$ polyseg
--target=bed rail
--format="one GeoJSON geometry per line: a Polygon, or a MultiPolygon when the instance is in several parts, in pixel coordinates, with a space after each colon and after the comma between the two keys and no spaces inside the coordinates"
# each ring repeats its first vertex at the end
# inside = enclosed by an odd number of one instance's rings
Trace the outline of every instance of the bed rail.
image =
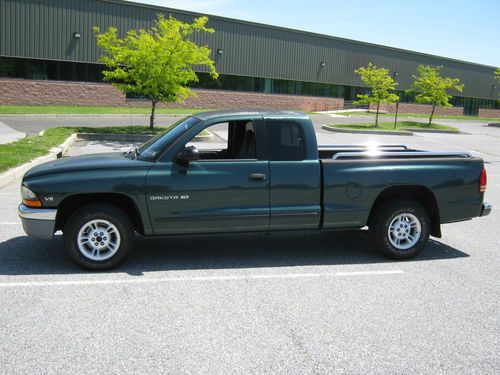
{"type": "Polygon", "coordinates": [[[366,158],[374,159],[383,158],[405,157],[414,158],[458,157],[469,158],[473,156],[468,152],[443,152],[421,151],[406,151],[400,152],[396,151],[392,152],[388,152],[380,151],[375,149],[374,151],[362,152],[340,152],[332,156],[333,160],[345,159],[366,158]]]}
{"type": "Polygon", "coordinates": [[[408,150],[408,147],[406,145],[398,144],[378,144],[374,145],[360,144],[333,144],[331,145],[319,145],[318,148],[320,150],[331,150],[354,149],[364,149],[368,150],[375,149],[395,149],[408,150]]]}

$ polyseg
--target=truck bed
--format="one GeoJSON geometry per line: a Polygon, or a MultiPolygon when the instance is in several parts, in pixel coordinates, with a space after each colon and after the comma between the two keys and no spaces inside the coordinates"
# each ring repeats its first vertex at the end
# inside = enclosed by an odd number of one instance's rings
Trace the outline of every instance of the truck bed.
{"type": "Polygon", "coordinates": [[[361,227],[367,224],[368,218],[375,201],[388,187],[393,188],[409,186],[418,187],[429,197],[433,197],[439,208],[441,224],[479,216],[482,198],[478,191],[479,177],[483,167],[482,159],[473,157],[467,152],[433,152],[410,149],[403,145],[381,145],[375,149],[364,145],[331,145],[318,147],[322,168],[324,189],[323,194],[323,205],[324,211],[323,228],[346,227],[361,227]]]}

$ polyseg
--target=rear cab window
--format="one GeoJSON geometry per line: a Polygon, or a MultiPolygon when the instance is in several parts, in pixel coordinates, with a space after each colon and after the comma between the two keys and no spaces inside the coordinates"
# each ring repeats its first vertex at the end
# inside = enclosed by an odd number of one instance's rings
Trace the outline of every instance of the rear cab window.
{"type": "Polygon", "coordinates": [[[271,160],[282,161],[296,161],[305,160],[307,156],[307,152],[304,134],[301,125],[293,121],[287,120],[266,120],[268,133],[269,137],[270,157],[271,160]]]}

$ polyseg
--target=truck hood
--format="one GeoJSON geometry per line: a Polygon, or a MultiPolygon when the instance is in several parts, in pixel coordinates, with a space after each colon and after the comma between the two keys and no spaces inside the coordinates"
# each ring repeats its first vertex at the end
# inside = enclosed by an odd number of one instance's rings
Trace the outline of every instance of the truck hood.
{"type": "Polygon", "coordinates": [[[138,163],[142,165],[151,163],[136,160],[126,157],[123,152],[116,152],[112,153],[105,153],[85,155],[70,157],[65,157],[38,165],[25,172],[24,179],[52,174],[88,170],[113,169],[126,168],[138,163]]]}

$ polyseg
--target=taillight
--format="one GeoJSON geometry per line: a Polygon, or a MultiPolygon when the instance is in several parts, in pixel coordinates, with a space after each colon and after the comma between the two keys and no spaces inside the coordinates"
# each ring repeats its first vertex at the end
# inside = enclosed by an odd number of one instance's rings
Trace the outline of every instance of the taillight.
{"type": "Polygon", "coordinates": [[[486,169],[483,169],[480,176],[479,188],[479,192],[483,194],[486,190],[487,182],[487,174],[486,169]]]}

